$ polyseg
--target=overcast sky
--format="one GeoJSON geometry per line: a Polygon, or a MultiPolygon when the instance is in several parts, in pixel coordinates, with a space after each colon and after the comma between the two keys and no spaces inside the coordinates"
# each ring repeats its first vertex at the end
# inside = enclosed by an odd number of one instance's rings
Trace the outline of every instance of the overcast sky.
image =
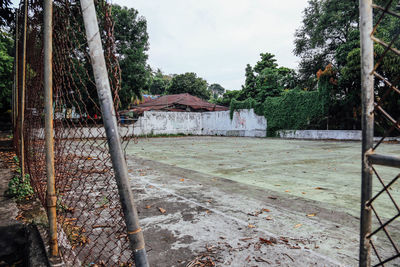
{"type": "Polygon", "coordinates": [[[244,81],[245,66],[249,63],[253,66],[259,59],[259,53],[268,52],[275,54],[279,65],[292,68],[297,68],[298,58],[293,55],[293,48],[294,32],[300,25],[307,0],[109,0],[113,3],[137,9],[141,15],[147,19],[150,40],[149,63],[153,69],[160,68],[165,74],[179,74],[187,72],[195,72],[199,76],[207,80],[209,84],[220,83],[224,88],[232,90],[240,89],[244,81]]]}
{"type": "Polygon", "coordinates": [[[224,88],[232,90],[240,89],[244,81],[245,66],[249,63],[253,66],[258,61],[260,52],[269,52],[275,54],[279,65],[293,68],[297,68],[298,58],[292,54],[294,46],[293,42],[295,29],[299,27],[303,16],[302,12],[308,0],[112,0],[113,3],[137,9],[147,20],[150,40],[149,63],[153,69],[160,68],[165,74],[178,74],[188,72],[194,72],[207,80],[209,84],[220,83],[224,88]]]}

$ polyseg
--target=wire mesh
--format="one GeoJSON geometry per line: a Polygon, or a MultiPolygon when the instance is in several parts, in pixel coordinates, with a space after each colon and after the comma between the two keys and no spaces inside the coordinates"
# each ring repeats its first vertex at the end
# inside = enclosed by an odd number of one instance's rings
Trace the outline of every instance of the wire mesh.
{"type": "MultiPolygon", "coordinates": [[[[58,243],[63,259],[68,265],[131,266],[133,262],[126,233],[126,226],[124,221],[102,121],[100,108],[89,55],[79,1],[55,0],[53,4],[53,87],[55,172],[56,179],[57,205],[58,243]]],[[[44,124],[43,59],[43,1],[28,0],[28,23],[27,31],[25,117],[24,125],[26,172],[30,174],[32,185],[43,206],[46,207],[46,183],[45,160],[44,124]]],[[[104,1],[98,0],[96,4],[105,56],[116,110],[119,104],[118,92],[120,88],[120,70],[116,56],[110,5],[104,1]]],[[[15,27],[19,37],[23,32],[24,7],[22,2],[18,11],[18,23],[15,27]]],[[[18,38],[18,57],[22,59],[22,38],[18,38]]],[[[21,72],[23,62],[18,63],[19,82],[23,79],[21,72]]],[[[19,141],[19,128],[16,126],[14,137],[19,141]]],[[[18,83],[18,91],[21,92],[21,83],[18,83]]],[[[128,138],[121,138],[127,142],[128,138]]]]}
{"type": "MultiPolygon", "coordinates": [[[[374,42],[374,49],[375,65],[371,73],[375,78],[375,84],[374,88],[375,100],[374,104],[375,122],[377,129],[375,132],[381,131],[382,137],[374,146],[373,151],[369,154],[379,153],[382,145],[390,137],[400,133],[400,112],[399,108],[400,102],[399,77],[400,59],[400,42],[399,38],[400,32],[400,2],[392,0],[380,1],[376,0],[373,4],[374,14],[374,27],[370,37],[374,42]]],[[[366,237],[372,248],[373,253],[376,257],[371,257],[371,262],[372,266],[395,266],[400,265],[400,226],[398,218],[400,217],[399,201],[393,193],[399,190],[399,181],[400,173],[393,177],[385,177],[382,167],[370,160],[369,164],[371,165],[376,181],[380,187],[373,195],[365,205],[372,210],[374,218],[372,221],[372,231],[366,237]],[[393,204],[392,208],[392,212],[388,213],[381,212],[377,199],[383,199],[387,202],[393,204]]],[[[384,165],[389,165],[383,160],[384,165]]]]}

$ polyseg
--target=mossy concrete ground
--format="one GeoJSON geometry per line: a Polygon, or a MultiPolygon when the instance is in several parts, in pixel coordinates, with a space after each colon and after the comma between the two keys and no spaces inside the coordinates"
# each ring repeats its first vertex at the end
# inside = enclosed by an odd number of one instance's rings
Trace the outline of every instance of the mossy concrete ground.
{"type": "MultiPolygon", "coordinates": [[[[241,266],[263,266],[264,259],[271,265],[291,265],[295,263],[301,266],[352,266],[357,265],[358,248],[361,171],[361,142],[305,141],[295,140],[215,137],[141,138],[138,144],[130,144],[127,149],[128,161],[132,182],[148,244],[159,247],[150,249],[149,258],[158,266],[165,253],[172,261],[164,266],[181,265],[191,257],[210,252],[205,246],[212,246],[211,252],[222,265],[241,266]],[[271,245],[261,242],[259,238],[275,238],[279,241],[271,245]],[[156,241],[158,236],[166,235],[163,245],[156,241]],[[167,213],[161,213],[157,207],[165,209],[167,213]],[[176,254],[183,257],[172,257],[176,254]]],[[[375,205],[382,218],[388,218],[397,211],[385,194],[375,205]]],[[[400,155],[399,144],[382,144],[378,151],[385,154],[400,155]]],[[[387,182],[398,174],[398,169],[382,167],[377,170],[387,182]]],[[[393,252],[383,236],[378,236],[377,241],[383,255],[390,256],[393,252]]],[[[390,191],[396,200],[400,200],[400,187],[396,183],[390,191]]],[[[397,224],[390,229],[398,240],[399,228],[397,224]]],[[[374,192],[382,188],[374,179],[374,192]]]]}

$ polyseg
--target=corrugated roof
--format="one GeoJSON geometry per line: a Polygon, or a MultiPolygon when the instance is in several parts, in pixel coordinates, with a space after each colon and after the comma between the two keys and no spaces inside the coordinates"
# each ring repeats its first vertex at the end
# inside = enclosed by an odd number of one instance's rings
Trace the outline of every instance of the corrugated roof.
{"type": "Polygon", "coordinates": [[[222,111],[229,110],[229,108],[210,103],[199,98],[186,93],[182,94],[166,95],[139,105],[133,108],[133,112],[134,111],[139,114],[145,111],[154,110],[177,111],[181,111],[181,112],[185,111],[188,106],[191,110],[198,111],[222,111]]]}

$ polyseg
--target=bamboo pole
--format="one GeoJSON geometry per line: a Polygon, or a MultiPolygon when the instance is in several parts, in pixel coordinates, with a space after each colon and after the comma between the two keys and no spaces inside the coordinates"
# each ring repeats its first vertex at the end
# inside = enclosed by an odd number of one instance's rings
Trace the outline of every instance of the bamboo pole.
{"type": "Polygon", "coordinates": [[[24,26],[23,37],[22,72],[21,90],[20,99],[20,103],[19,119],[20,143],[20,154],[21,172],[21,176],[24,181],[25,177],[25,162],[24,139],[24,122],[25,100],[26,78],[26,50],[27,32],[27,28],[28,6],[28,0],[24,0],[24,26]]]}
{"type": "Polygon", "coordinates": [[[53,257],[58,256],[57,229],[56,207],[57,199],[55,187],[54,151],[54,142],[53,119],[53,111],[52,64],[52,0],[45,0],[44,3],[44,84],[45,106],[45,140],[46,162],[47,186],[47,202],[49,226],[50,238],[50,253],[53,257]]]}

